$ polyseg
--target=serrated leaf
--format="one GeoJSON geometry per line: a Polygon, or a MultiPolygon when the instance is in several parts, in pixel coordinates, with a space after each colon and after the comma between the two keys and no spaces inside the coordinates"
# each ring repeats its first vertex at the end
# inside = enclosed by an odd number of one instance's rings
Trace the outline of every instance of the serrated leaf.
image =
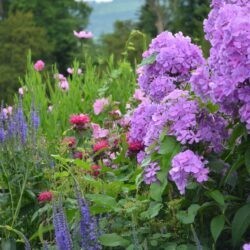
{"type": "Polygon", "coordinates": [[[232,237],[233,245],[236,246],[239,244],[243,235],[246,231],[250,225],[250,204],[246,204],[237,211],[233,219],[232,224],[232,237]]]}
{"type": "Polygon", "coordinates": [[[214,217],[211,222],[210,227],[211,233],[213,237],[214,241],[215,242],[216,242],[222,231],[224,227],[225,221],[224,215],[220,215],[215,217],[214,217]]]}
{"type": "Polygon", "coordinates": [[[129,241],[127,240],[115,233],[111,233],[113,234],[103,234],[99,239],[101,243],[103,246],[112,247],[116,247],[120,246],[124,247],[128,245],[129,243],[129,241]]]}

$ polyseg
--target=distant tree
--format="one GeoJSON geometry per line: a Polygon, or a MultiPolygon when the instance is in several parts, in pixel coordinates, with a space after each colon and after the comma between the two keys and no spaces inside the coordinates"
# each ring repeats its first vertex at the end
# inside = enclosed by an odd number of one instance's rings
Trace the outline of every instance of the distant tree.
{"type": "Polygon", "coordinates": [[[194,41],[203,46],[205,53],[208,51],[209,45],[204,38],[203,25],[203,20],[207,17],[209,10],[209,6],[210,0],[145,0],[144,4],[141,8],[139,17],[138,28],[142,30],[148,34],[152,37],[154,37],[158,34],[164,30],[168,30],[175,33],[181,31],[186,35],[192,37],[194,41]]]}
{"type": "Polygon", "coordinates": [[[192,37],[194,41],[203,47],[205,53],[207,53],[209,46],[208,42],[204,39],[203,22],[207,16],[210,8],[209,7],[210,0],[175,0],[172,6],[172,12],[171,10],[172,15],[171,22],[169,28],[174,32],[182,31],[186,35],[192,37]]]}
{"type": "Polygon", "coordinates": [[[18,77],[23,76],[25,72],[27,55],[28,50],[32,50],[32,55],[35,60],[41,58],[45,60],[47,59],[51,51],[51,48],[49,44],[47,38],[45,28],[37,27],[34,21],[32,13],[26,13],[16,12],[16,14],[12,14],[7,18],[0,22],[0,92],[0,100],[11,101],[13,92],[17,90],[18,86],[18,77]]]}
{"type": "Polygon", "coordinates": [[[9,12],[14,13],[17,11],[28,12],[26,11],[34,13],[34,18],[37,25],[44,28],[47,32],[49,39],[50,43],[54,45],[54,49],[51,54],[52,58],[51,60],[57,62],[60,69],[63,70],[67,67],[72,60],[74,55],[77,51],[77,39],[73,35],[73,30],[84,29],[87,25],[89,16],[91,12],[91,8],[86,3],[82,1],[68,0],[34,0],[30,1],[24,0],[11,0],[11,3],[9,7],[9,12]]]}
{"type": "Polygon", "coordinates": [[[131,65],[135,66],[135,64],[141,61],[142,52],[146,49],[148,42],[146,35],[139,31],[135,29],[136,25],[130,20],[125,21],[116,21],[114,25],[114,32],[102,35],[100,44],[99,51],[102,51],[102,55],[105,57],[112,55],[114,56],[115,62],[125,58],[131,63],[131,65]]]}

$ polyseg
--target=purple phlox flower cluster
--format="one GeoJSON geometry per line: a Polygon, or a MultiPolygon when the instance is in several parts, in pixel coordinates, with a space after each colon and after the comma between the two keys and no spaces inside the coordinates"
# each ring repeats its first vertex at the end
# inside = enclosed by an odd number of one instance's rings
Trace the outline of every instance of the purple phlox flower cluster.
{"type": "Polygon", "coordinates": [[[202,53],[199,47],[191,43],[191,39],[189,37],[185,37],[182,33],[178,33],[174,35],[169,32],[163,32],[156,37],[156,38],[152,40],[148,50],[144,52],[143,57],[147,58],[154,55],[156,56],[155,62],[149,65],[142,66],[139,73],[138,82],[142,90],[151,97],[153,101],[159,101],[166,95],[173,90],[175,85],[178,85],[189,80],[191,71],[204,64],[205,61],[202,55],[202,53]]]}
{"type": "Polygon", "coordinates": [[[131,118],[131,125],[129,133],[129,139],[130,137],[131,141],[135,141],[142,142],[147,132],[148,126],[148,125],[151,120],[152,115],[154,114],[157,108],[157,105],[155,104],[150,103],[146,102],[142,102],[135,110],[131,118]]]}
{"type": "Polygon", "coordinates": [[[169,172],[170,177],[172,181],[174,181],[181,195],[185,194],[185,189],[188,183],[188,180],[191,178],[195,179],[198,183],[201,183],[208,180],[208,176],[209,170],[205,167],[205,163],[200,156],[196,155],[193,151],[189,150],[180,153],[175,156],[172,160],[172,166],[169,172]]]}
{"type": "Polygon", "coordinates": [[[206,39],[210,42],[212,46],[210,51],[210,55],[208,59],[208,65],[200,68],[195,71],[191,79],[192,89],[203,99],[209,99],[220,105],[220,110],[228,115],[234,116],[235,118],[239,117],[242,122],[246,124],[248,130],[250,130],[250,102],[249,97],[250,75],[250,20],[249,16],[250,8],[250,1],[246,0],[236,1],[228,0],[222,1],[212,1],[212,8],[207,20],[204,21],[204,27],[206,35],[206,39]]]}
{"type": "Polygon", "coordinates": [[[199,136],[203,142],[207,142],[208,144],[208,148],[218,153],[222,151],[223,147],[223,144],[228,137],[228,132],[226,128],[228,124],[227,122],[221,115],[217,114],[209,114],[207,111],[203,110],[200,114],[197,121],[198,125],[199,136]]]}
{"type": "Polygon", "coordinates": [[[144,176],[144,182],[149,185],[157,181],[157,173],[160,169],[160,167],[157,162],[153,162],[151,163],[147,166],[144,169],[144,173],[143,178],[144,176]]]}
{"type": "Polygon", "coordinates": [[[54,204],[53,209],[53,221],[55,233],[56,242],[58,250],[72,250],[73,248],[73,246],[69,230],[64,212],[63,213],[63,209],[61,201],[57,204],[54,204]]]}
{"type": "Polygon", "coordinates": [[[80,210],[81,220],[80,218],[80,223],[81,249],[92,250],[98,250],[102,248],[98,242],[98,231],[97,222],[96,218],[91,216],[89,208],[87,203],[85,199],[81,198],[79,192],[77,192],[78,198],[78,205],[80,210]]]}

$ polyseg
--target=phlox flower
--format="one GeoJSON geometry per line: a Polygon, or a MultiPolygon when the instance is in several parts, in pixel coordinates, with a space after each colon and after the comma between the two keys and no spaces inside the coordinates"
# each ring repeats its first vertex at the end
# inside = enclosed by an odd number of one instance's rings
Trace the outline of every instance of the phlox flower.
{"type": "Polygon", "coordinates": [[[92,32],[88,31],[84,31],[76,32],[74,29],[73,33],[77,38],[84,39],[88,39],[93,38],[93,36],[92,32]]]}
{"type": "Polygon", "coordinates": [[[92,123],[91,125],[93,133],[93,138],[96,139],[104,138],[108,136],[109,132],[109,130],[107,129],[102,129],[99,125],[99,124],[92,123]]]}

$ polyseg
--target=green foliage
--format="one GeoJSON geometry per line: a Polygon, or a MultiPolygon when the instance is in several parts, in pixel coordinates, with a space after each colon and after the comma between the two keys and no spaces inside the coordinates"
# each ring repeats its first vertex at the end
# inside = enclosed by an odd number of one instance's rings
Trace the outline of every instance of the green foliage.
{"type": "Polygon", "coordinates": [[[51,48],[48,42],[45,30],[43,28],[36,26],[31,13],[24,14],[20,12],[16,12],[18,13],[11,15],[6,19],[0,22],[0,76],[0,100],[4,100],[10,102],[13,97],[11,95],[17,90],[18,86],[18,78],[25,73],[26,67],[26,56],[30,48],[33,52],[33,57],[38,58],[43,57],[44,59],[48,58],[51,48]]]}

